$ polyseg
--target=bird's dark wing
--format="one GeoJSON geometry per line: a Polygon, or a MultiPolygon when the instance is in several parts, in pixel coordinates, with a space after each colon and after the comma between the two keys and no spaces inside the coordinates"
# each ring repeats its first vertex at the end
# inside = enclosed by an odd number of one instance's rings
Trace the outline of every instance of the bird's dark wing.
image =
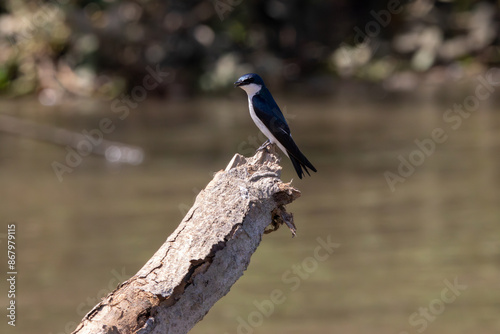
{"type": "Polygon", "coordinates": [[[291,136],[289,127],[283,115],[271,95],[270,100],[264,95],[257,94],[253,97],[252,102],[253,108],[256,115],[270,131],[274,136],[283,146],[286,150],[300,179],[304,174],[304,170],[309,175],[308,168],[315,172],[318,170],[313,166],[299,149],[291,136]]]}

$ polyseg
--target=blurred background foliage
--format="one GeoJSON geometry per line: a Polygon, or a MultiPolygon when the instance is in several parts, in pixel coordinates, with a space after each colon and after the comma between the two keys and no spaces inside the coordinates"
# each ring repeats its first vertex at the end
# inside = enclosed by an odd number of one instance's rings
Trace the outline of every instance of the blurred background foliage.
{"type": "Polygon", "coordinates": [[[109,99],[142,83],[147,66],[158,66],[172,75],[154,90],[160,96],[180,97],[202,92],[213,92],[228,88],[237,77],[245,72],[256,71],[272,79],[275,87],[292,87],[294,82],[300,82],[315,92],[329,92],[332,80],[349,78],[382,84],[387,90],[412,90],[418,85],[421,76],[428,76],[442,83],[453,77],[466,75],[468,70],[492,66],[499,63],[498,1],[431,1],[425,0],[409,1],[288,1],[214,0],[210,1],[114,0],[93,1],[75,0],[5,0],[0,6],[0,92],[9,96],[37,94],[41,104],[52,105],[69,96],[95,97],[109,99]]]}

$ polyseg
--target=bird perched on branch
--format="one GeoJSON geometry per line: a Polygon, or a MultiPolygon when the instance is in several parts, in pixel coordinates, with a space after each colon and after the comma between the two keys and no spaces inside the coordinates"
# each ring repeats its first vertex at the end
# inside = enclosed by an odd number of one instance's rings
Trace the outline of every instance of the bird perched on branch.
{"type": "Polygon", "coordinates": [[[242,76],[233,84],[244,90],[248,96],[250,115],[257,126],[268,139],[258,150],[262,150],[270,144],[277,144],[280,149],[289,157],[300,179],[304,175],[304,171],[309,175],[308,167],[312,171],[317,172],[316,168],[312,165],[300,150],[292,138],[289,127],[281,111],[260,76],[254,73],[250,73],[242,76]]]}

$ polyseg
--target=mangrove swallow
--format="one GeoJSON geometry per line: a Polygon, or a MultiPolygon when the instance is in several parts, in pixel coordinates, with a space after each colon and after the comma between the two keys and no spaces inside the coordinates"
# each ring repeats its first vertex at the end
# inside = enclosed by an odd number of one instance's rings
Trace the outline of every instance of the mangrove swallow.
{"type": "Polygon", "coordinates": [[[309,175],[308,167],[312,171],[317,172],[316,168],[313,166],[299,149],[292,138],[289,127],[281,111],[260,76],[253,73],[242,75],[233,85],[244,90],[248,94],[249,109],[251,117],[257,126],[268,139],[258,150],[264,149],[269,143],[276,144],[290,159],[300,179],[304,175],[304,171],[309,175]]]}

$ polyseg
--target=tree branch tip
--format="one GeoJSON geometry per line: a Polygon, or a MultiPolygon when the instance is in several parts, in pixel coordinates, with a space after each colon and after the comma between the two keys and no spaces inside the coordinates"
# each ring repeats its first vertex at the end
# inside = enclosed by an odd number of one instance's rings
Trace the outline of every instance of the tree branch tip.
{"type": "MultiPolygon", "coordinates": [[[[233,169],[244,166],[247,166],[248,173],[252,175],[256,172],[260,171],[268,175],[263,175],[258,177],[257,179],[263,176],[268,176],[280,178],[281,170],[280,161],[280,157],[276,150],[276,148],[274,144],[268,145],[265,149],[259,150],[251,157],[246,157],[238,153],[235,154],[229,163],[226,167],[223,172],[229,172],[233,169]],[[266,167],[263,171],[261,168],[265,166],[266,167]],[[268,173],[274,173],[272,175],[268,173]]],[[[256,179],[251,179],[251,181],[256,181],[256,179]]]]}
{"type": "Polygon", "coordinates": [[[224,171],[227,172],[232,169],[245,164],[247,161],[247,159],[245,157],[238,153],[236,153],[231,160],[224,171]]]}

